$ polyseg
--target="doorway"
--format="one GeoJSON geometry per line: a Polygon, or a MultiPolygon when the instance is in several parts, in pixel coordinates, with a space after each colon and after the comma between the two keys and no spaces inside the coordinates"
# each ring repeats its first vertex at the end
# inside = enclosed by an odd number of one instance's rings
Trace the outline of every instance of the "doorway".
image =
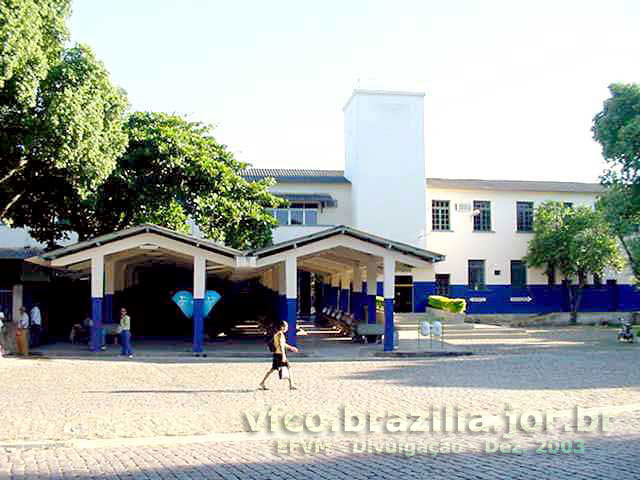
{"type": "Polygon", "coordinates": [[[394,312],[405,313],[413,311],[413,278],[409,275],[395,276],[395,279],[394,312]]]}

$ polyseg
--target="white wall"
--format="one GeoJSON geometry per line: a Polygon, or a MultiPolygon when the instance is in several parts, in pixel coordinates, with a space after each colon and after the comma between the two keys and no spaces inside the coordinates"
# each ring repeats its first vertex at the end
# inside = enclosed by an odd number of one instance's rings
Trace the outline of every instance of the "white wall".
{"type": "Polygon", "coordinates": [[[423,103],[424,93],[388,92],[356,90],[344,108],[345,124],[345,175],[352,183],[353,213],[353,227],[391,239],[424,247],[425,211],[424,110],[423,103]]]}
{"type": "Polygon", "coordinates": [[[325,225],[311,226],[292,225],[288,226],[277,227],[273,232],[273,244],[286,241],[319,232],[331,228],[330,226],[325,225]]]}
{"type": "MultiPolygon", "coordinates": [[[[516,231],[516,201],[533,201],[535,209],[540,203],[551,200],[563,202],[572,202],[575,206],[584,205],[594,205],[596,194],[537,192],[516,192],[477,190],[454,190],[427,188],[427,248],[432,251],[446,255],[446,261],[435,263],[435,273],[451,274],[450,284],[468,284],[468,259],[485,260],[485,278],[487,284],[510,284],[510,260],[519,260],[526,255],[528,242],[533,238],[533,233],[521,233],[516,231]],[[459,213],[455,211],[455,203],[465,203],[472,204],[474,200],[485,200],[491,202],[491,222],[492,232],[474,232],[472,212],[459,213]],[[450,200],[451,232],[432,231],[431,200],[450,200]],[[494,275],[494,270],[501,270],[500,276],[494,275]]],[[[529,268],[527,274],[527,283],[532,284],[547,284],[547,277],[541,270],[529,268]]],[[[562,281],[557,273],[556,282],[562,281]]]]}

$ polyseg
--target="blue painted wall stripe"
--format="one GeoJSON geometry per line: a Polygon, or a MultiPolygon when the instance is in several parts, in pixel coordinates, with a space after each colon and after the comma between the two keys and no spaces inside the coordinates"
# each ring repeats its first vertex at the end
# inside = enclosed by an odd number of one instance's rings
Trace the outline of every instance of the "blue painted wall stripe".
{"type": "Polygon", "coordinates": [[[95,352],[99,351],[101,349],[102,337],[101,333],[102,325],[103,301],[103,297],[92,297],[92,313],[91,344],[91,350],[95,352]]]}
{"type": "Polygon", "coordinates": [[[287,321],[288,325],[287,338],[287,343],[296,347],[297,343],[297,335],[296,331],[297,327],[297,299],[293,298],[294,299],[286,299],[287,321]]]}
{"type": "MultiPolygon", "coordinates": [[[[496,313],[515,314],[565,312],[569,311],[569,305],[567,289],[564,285],[532,285],[522,288],[515,288],[510,285],[487,285],[485,289],[476,291],[471,289],[466,285],[450,285],[450,297],[467,299],[467,313],[473,314],[496,313]],[[470,298],[481,298],[485,301],[471,301],[470,298]],[[529,297],[531,301],[521,301],[529,297]]],[[[640,292],[634,285],[606,285],[601,287],[588,286],[584,289],[579,312],[634,311],[640,310],[640,292]]],[[[435,282],[414,282],[414,311],[423,312],[427,305],[429,295],[435,294],[435,282]]]]}
{"type": "Polygon", "coordinates": [[[393,299],[386,299],[385,297],[384,302],[385,321],[384,328],[384,351],[393,351],[394,347],[394,314],[393,299]]]}
{"type": "Polygon", "coordinates": [[[193,299],[193,310],[193,352],[198,353],[203,352],[204,340],[204,299],[193,299]]]}

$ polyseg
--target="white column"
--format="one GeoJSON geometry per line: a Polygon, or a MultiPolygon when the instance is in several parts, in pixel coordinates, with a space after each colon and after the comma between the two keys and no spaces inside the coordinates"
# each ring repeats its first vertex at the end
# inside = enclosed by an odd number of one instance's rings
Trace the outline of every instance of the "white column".
{"type": "Polygon", "coordinates": [[[20,309],[23,305],[23,284],[17,284],[13,285],[12,292],[12,316],[13,322],[17,322],[20,317],[20,309]]]}
{"type": "Polygon", "coordinates": [[[292,345],[297,345],[297,337],[296,333],[297,327],[296,322],[297,318],[297,258],[292,255],[287,257],[286,256],[285,267],[286,299],[287,322],[288,322],[287,342],[292,345]]]}
{"type": "Polygon", "coordinates": [[[362,273],[360,267],[360,262],[353,262],[353,272],[352,276],[353,290],[354,292],[358,293],[362,292],[362,273]]]}
{"type": "Polygon", "coordinates": [[[91,258],[91,275],[92,319],[93,325],[91,329],[91,350],[98,352],[102,346],[102,326],[104,283],[104,255],[97,255],[91,258]]]}
{"type": "Polygon", "coordinates": [[[386,256],[384,258],[384,284],[383,282],[384,298],[387,299],[394,299],[395,293],[395,258],[386,256]]]}
{"type": "Polygon", "coordinates": [[[292,256],[286,258],[285,266],[285,270],[286,294],[287,299],[297,299],[297,259],[292,256]]]}
{"type": "Polygon", "coordinates": [[[102,298],[104,290],[104,255],[98,255],[91,258],[91,292],[92,298],[102,298]]]}
{"type": "Polygon", "coordinates": [[[376,305],[375,298],[377,294],[377,260],[372,260],[367,263],[366,268],[367,296],[366,294],[367,316],[366,321],[370,324],[377,324],[376,313],[376,305]]]}
{"type": "Polygon", "coordinates": [[[377,261],[372,261],[367,264],[367,294],[375,296],[377,293],[377,261]]]}
{"type": "Polygon", "coordinates": [[[194,286],[194,293],[193,295],[194,299],[203,299],[205,294],[206,274],[206,261],[205,257],[197,254],[194,258],[194,278],[193,282],[194,286]]]}
{"type": "Polygon", "coordinates": [[[114,262],[114,291],[117,292],[124,290],[125,286],[126,265],[126,261],[122,260],[124,261],[114,262]]]}
{"type": "Polygon", "coordinates": [[[105,281],[105,291],[104,289],[105,294],[111,295],[115,293],[115,262],[111,261],[113,262],[108,262],[104,264],[105,281]]]}
{"type": "Polygon", "coordinates": [[[277,273],[278,293],[283,296],[287,295],[286,294],[286,278],[285,265],[282,263],[276,265],[277,273]]]}
{"type": "Polygon", "coordinates": [[[204,256],[196,254],[193,258],[194,263],[193,276],[193,351],[197,354],[203,352],[204,342],[204,299],[206,287],[206,260],[204,256]]]}

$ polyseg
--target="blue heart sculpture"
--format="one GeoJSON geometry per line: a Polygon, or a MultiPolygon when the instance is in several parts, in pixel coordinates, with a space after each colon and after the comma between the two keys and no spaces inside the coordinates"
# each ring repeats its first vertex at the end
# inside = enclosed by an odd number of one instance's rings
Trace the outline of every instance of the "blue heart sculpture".
{"type": "Polygon", "coordinates": [[[192,293],[184,290],[182,290],[175,293],[172,299],[180,309],[184,315],[188,318],[192,318],[194,305],[192,293]]]}
{"type": "Polygon", "coordinates": [[[211,290],[207,290],[205,294],[204,303],[204,318],[209,314],[216,303],[220,300],[221,296],[218,292],[211,290]]]}

